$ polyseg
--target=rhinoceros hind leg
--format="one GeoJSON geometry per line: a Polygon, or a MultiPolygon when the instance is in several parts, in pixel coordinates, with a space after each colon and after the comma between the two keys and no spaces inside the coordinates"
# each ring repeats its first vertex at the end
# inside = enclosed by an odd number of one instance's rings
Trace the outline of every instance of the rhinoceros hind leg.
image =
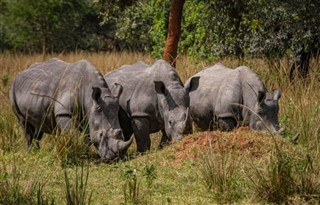
{"type": "Polygon", "coordinates": [[[218,128],[222,131],[230,131],[234,129],[237,125],[237,123],[235,119],[231,117],[227,117],[229,118],[222,118],[218,119],[218,128]]]}
{"type": "Polygon", "coordinates": [[[37,132],[35,128],[35,127],[28,123],[27,123],[25,131],[25,136],[27,143],[27,149],[30,150],[33,146],[37,149],[40,149],[39,141],[42,139],[43,133],[44,132],[37,132]]]}
{"type": "Polygon", "coordinates": [[[137,151],[140,152],[146,152],[148,149],[149,151],[151,146],[150,133],[150,123],[148,119],[144,118],[133,118],[131,122],[137,145],[137,151]]]}

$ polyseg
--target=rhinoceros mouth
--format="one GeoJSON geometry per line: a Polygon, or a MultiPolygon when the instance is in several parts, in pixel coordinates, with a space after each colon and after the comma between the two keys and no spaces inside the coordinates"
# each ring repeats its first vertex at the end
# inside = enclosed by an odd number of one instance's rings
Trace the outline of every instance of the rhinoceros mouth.
{"type": "Polygon", "coordinates": [[[173,142],[171,143],[176,143],[176,142],[181,140],[183,137],[183,135],[175,135],[177,136],[173,136],[171,141],[173,142]]]}

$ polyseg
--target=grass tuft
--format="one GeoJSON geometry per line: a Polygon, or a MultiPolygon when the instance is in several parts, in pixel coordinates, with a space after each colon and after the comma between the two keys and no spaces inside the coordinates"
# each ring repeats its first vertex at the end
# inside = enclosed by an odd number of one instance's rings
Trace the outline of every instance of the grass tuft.
{"type": "Polygon", "coordinates": [[[288,152],[278,149],[274,149],[271,154],[266,169],[256,167],[252,167],[252,174],[250,171],[248,176],[249,180],[249,185],[259,201],[266,201],[270,203],[282,204],[283,203],[289,203],[294,198],[298,197],[307,202],[320,199],[320,183],[319,176],[320,178],[319,164],[317,161],[317,155],[312,157],[308,154],[304,156],[295,156],[288,152]]]}
{"type": "Polygon", "coordinates": [[[135,168],[130,165],[125,166],[125,169],[122,175],[124,181],[123,188],[124,204],[148,204],[148,200],[151,200],[152,194],[151,190],[153,185],[153,182],[156,178],[156,166],[153,164],[149,166],[148,165],[144,165],[141,169],[137,168],[135,168]]]}
{"type": "Polygon", "coordinates": [[[0,204],[16,205],[17,204],[37,204],[41,205],[54,204],[54,199],[50,199],[46,196],[43,188],[45,184],[40,182],[36,177],[32,177],[26,181],[23,179],[23,175],[14,162],[13,163],[12,167],[5,164],[0,165],[0,204]]]}
{"type": "Polygon", "coordinates": [[[208,190],[212,191],[214,197],[218,202],[223,204],[228,203],[234,203],[238,201],[241,197],[241,191],[239,182],[240,174],[239,176],[241,158],[238,157],[231,152],[232,151],[220,150],[215,151],[211,148],[209,151],[203,154],[201,159],[200,166],[200,170],[202,175],[202,179],[208,190]]]}
{"type": "Polygon", "coordinates": [[[85,134],[80,132],[76,130],[72,130],[69,132],[65,133],[55,136],[54,145],[54,151],[60,162],[62,167],[73,166],[77,166],[82,165],[84,160],[88,159],[88,152],[89,154],[88,146],[85,142],[85,134]]]}
{"type": "Polygon", "coordinates": [[[93,191],[89,192],[88,189],[87,185],[89,176],[89,166],[84,172],[84,167],[82,164],[80,174],[79,176],[79,171],[77,167],[76,166],[75,173],[74,181],[72,184],[71,182],[67,172],[65,168],[64,172],[65,184],[65,189],[66,199],[67,205],[87,205],[91,204],[92,192],[93,191]]]}

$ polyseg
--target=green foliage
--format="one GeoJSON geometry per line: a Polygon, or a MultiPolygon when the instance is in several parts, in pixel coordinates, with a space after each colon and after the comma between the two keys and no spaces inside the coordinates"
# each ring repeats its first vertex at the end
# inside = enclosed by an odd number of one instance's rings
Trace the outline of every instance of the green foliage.
{"type": "MultiPolygon", "coordinates": [[[[142,203],[142,202],[147,200],[146,197],[146,193],[151,189],[153,184],[153,180],[156,179],[156,169],[155,165],[149,165],[151,166],[145,165],[142,169],[138,169],[133,167],[129,165],[125,166],[125,169],[122,174],[125,182],[123,186],[123,189],[125,204],[131,203],[133,204],[137,204],[142,203]],[[147,188],[149,189],[145,192],[142,192],[141,183],[143,179],[147,184],[147,188]],[[145,197],[141,197],[142,194],[145,197]]],[[[144,185],[143,183],[142,186],[144,185]]]]}
{"type": "Polygon", "coordinates": [[[9,79],[9,75],[10,74],[7,73],[3,74],[1,79],[2,81],[2,86],[5,87],[7,86],[9,79]]]}
{"type": "Polygon", "coordinates": [[[140,183],[140,179],[138,179],[137,171],[138,170],[131,167],[127,166],[123,176],[126,182],[125,181],[124,190],[124,194],[125,204],[130,203],[132,203],[137,204],[139,201],[140,183]]]}
{"type": "Polygon", "coordinates": [[[154,6],[158,8],[153,15],[154,16],[153,25],[151,32],[151,38],[154,43],[152,47],[152,55],[157,58],[162,58],[162,55],[164,50],[167,33],[168,23],[170,5],[170,1],[164,0],[155,0],[154,6]]]}
{"type": "MultiPolygon", "coordinates": [[[[161,58],[165,44],[166,36],[167,24],[170,6],[170,1],[164,0],[153,0],[149,1],[143,0],[136,1],[131,5],[127,5],[121,12],[119,8],[115,10],[121,13],[116,20],[114,19],[116,30],[115,36],[121,50],[134,50],[146,52],[152,52],[152,54],[158,58],[161,58]]],[[[111,15],[106,14],[105,13],[104,17],[111,15]]],[[[113,20],[109,17],[109,22],[113,20]]],[[[120,6],[118,2],[118,7],[120,6]]]]}
{"type": "MultiPolygon", "coordinates": [[[[158,59],[162,56],[167,34],[168,20],[171,1],[167,0],[142,0],[132,1],[116,0],[112,1],[100,0],[91,1],[59,0],[0,0],[1,9],[0,16],[0,42],[1,52],[5,49],[23,51],[61,52],[80,49],[92,51],[103,50],[129,50],[149,52],[158,59]]],[[[297,0],[288,2],[283,0],[259,1],[252,0],[246,1],[242,0],[236,1],[212,0],[208,1],[198,0],[187,0],[184,6],[182,24],[182,31],[178,52],[198,58],[212,59],[216,57],[232,56],[243,57],[243,55],[275,57],[279,58],[291,54],[296,58],[303,52],[310,52],[316,55],[320,42],[320,29],[318,25],[320,17],[320,2],[311,0],[304,2],[297,0]]]]}
{"type": "Polygon", "coordinates": [[[145,178],[148,186],[150,188],[153,183],[154,179],[156,179],[156,167],[153,163],[151,166],[145,165],[142,170],[142,174],[145,178]]]}
{"type": "Polygon", "coordinates": [[[212,39],[211,34],[212,24],[208,23],[210,16],[207,12],[207,5],[202,1],[186,1],[184,7],[184,13],[188,15],[183,15],[182,27],[182,31],[179,47],[180,52],[185,53],[192,56],[200,58],[205,58],[209,59],[212,58],[212,52],[214,47],[211,43],[212,39]]]}
{"type": "Polygon", "coordinates": [[[86,0],[77,1],[73,0],[53,0],[49,1],[45,0],[13,0],[11,1],[5,1],[7,9],[1,22],[6,24],[5,30],[7,39],[15,50],[22,51],[41,51],[45,53],[53,51],[63,51],[74,50],[78,48],[82,48],[89,49],[91,45],[88,45],[86,41],[88,36],[97,35],[91,30],[94,24],[98,25],[97,16],[92,5],[86,0]]]}
{"type": "Polygon", "coordinates": [[[153,22],[153,15],[155,8],[150,3],[142,1],[138,1],[136,4],[130,7],[123,11],[123,15],[121,15],[117,21],[117,27],[116,36],[120,43],[119,42],[121,51],[125,49],[129,50],[146,51],[150,51],[150,50],[154,42],[150,39],[150,35],[153,22]],[[141,8],[145,8],[142,11],[141,8]]]}

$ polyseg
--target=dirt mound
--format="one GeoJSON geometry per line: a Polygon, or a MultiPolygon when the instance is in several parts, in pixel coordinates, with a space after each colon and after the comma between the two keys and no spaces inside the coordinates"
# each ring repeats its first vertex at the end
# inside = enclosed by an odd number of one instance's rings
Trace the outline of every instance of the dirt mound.
{"type": "Polygon", "coordinates": [[[236,130],[232,132],[221,132],[217,131],[209,132],[203,132],[192,135],[187,136],[180,142],[174,145],[175,153],[173,165],[178,165],[185,161],[190,160],[197,157],[201,154],[204,153],[210,149],[213,149],[217,151],[229,151],[240,155],[247,154],[251,157],[258,158],[267,153],[270,149],[273,143],[273,139],[270,135],[254,132],[249,130],[249,128],[245,127],[236,130]]]}

